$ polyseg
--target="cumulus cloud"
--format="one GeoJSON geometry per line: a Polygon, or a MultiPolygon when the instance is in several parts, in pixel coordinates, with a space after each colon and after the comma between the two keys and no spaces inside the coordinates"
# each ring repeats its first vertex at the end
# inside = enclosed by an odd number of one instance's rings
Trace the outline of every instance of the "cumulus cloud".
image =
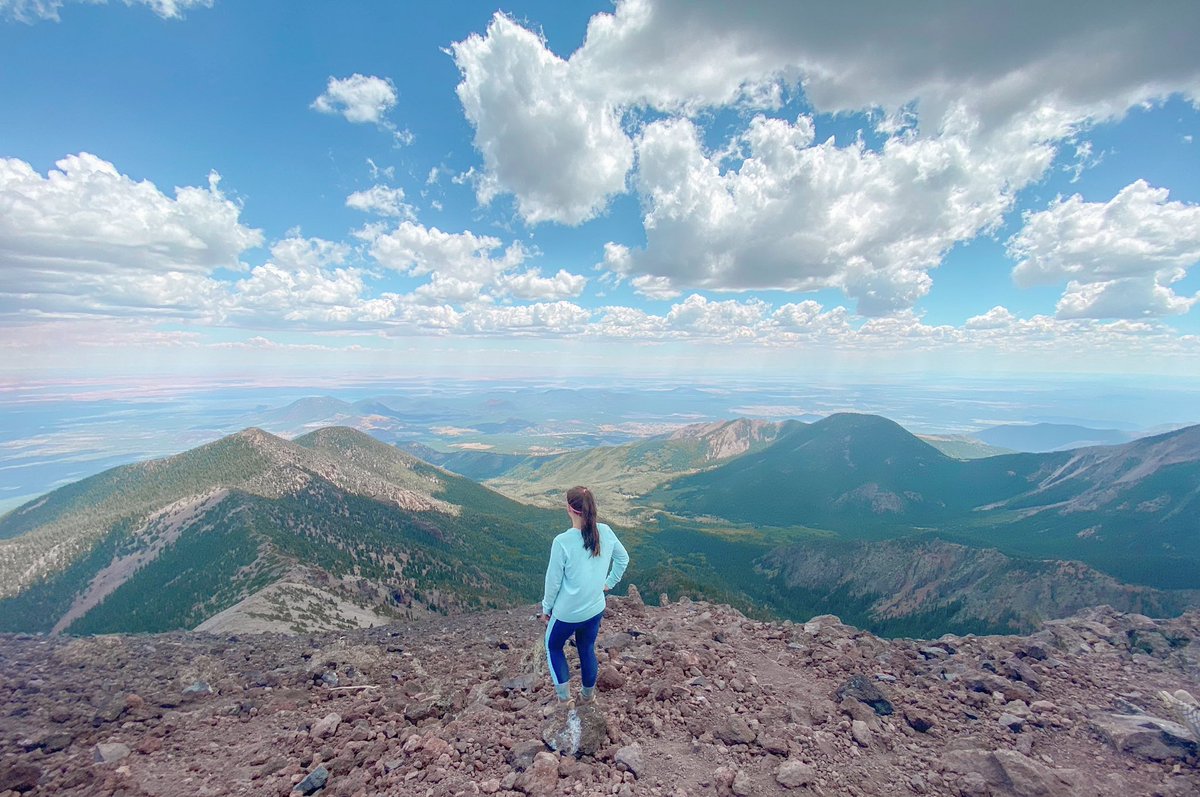
{"type": "MultiPolygon", "coordinates": [[[[65,3],[71,1],[92,4],[105,4],[106,0],[0,0],[0,16],[7,16],[18,21],[30,23],[40,20],[60,21],[60,9],[65,3]]],[[[182,19],[186,10],[197,7],[211,8],[214,0],[124,0],[125,6],[143,5],[148,7],[163,19],[182,19]]]]}
{"type": "Polygon", "coordinates": [[[1200,262],[1200,206],[1170,200],[1168,191],[1139,180],[1125,187],[1109,202],[1085,202],[1080,195],[1055,199],[1045,211],[1025,214],[1023,228],[1008,241],[1008,255],[1019,261],[1012,273],[1019,286],[1068,283],[1057,308],[1063,318],[1130,318],[1186,313],[1198,298],[1177,296],[1169,286],[1183,279],[1189,269],[1200,262]]]}
{"type": "Polygon", "coordinates": [[[580,84],[574,68],[550,52],[542,39],[498,12],[484,37],[473,35],[450,48],[463,78],[456,90],[468,119],[475,128],[475,145],[483,156],[485,172],[476,184],[479,200],[486,205],[501,192],[514,194],[520,215],[530,223],[554,221],[574,226],[601,213],[611,195],[625,191],[625,176],[633,163],[633,144],[622,128],[619,111],[613,104],[594,98],[580,84]]]}
{"type": "Polygon", "coordinates": [[[458,233],[444,232],[435,227],[426,227],[414,222],[404,221],[389,233],[379,234],[370,244],[369,252],[381,265],[415,276],[433,274],[481,283],[492,283],[502,273],[523,263],[528,254],[520,242],[514,242],[504,249],[498,258],[491,255],[502,248],[502,240],[493,236],[477,235],[469,231],[458,233]]]}
{"type": "Polygon", "coordinates": [[[1002,138],[986,143],[975,140],[975,129],[967,117],[951,118],[938,138],[896,137],[878,152],[856,142],[839,148],[832,139],[814,145],[812,120],[802,116],[791,122],[758,115],[733,144],[744,152],[736,168],[721,169],[720,155],[705,151],[697,125],[683,118],[649,124],[641,138],[636,185],[643,198],[646,248],[635,250],[615,244],[606,249],[605,266],[659,288],[686,286],[715,290],[776,289],[798,291],[837,287],[856,300],[860,314],[879,315],[906,309],[929,291],[931,271],[950,247],[996,225],[1014,201],[1015,191],[1035,178],[1053,159],[1052,147],[1002,138]]]}
{"type": "Polygon", "coordinates": [[[259,321],[272,319],[290,322],[348,322],[357,319],[357,309],[363,302],[364,284],[361,270],[343,266],[351,249],[346,245],[315,238],[290,237],[273,244],[270,261],[253,269],[248,277],[236,282],[223,310],[231,316],[250,316],[259,321]]]}
{"type": "Polygon", "coordinates": [[[172,198],[147,181],[138,182],[119,172],[114,165],[86,152],[60,159],[44,177],[21,159],[0,159],[0,250],[6,266],[0,273],[0,296],[5,312],[60,312],[121,313],[133,310],[152,312],[157,308],[193,313],[210,304],[218,289],[209,276],[219,269],[241,270],[240,254],[263,243],[262,232],[240,223],[240,207],[219,190],[219,175],[211,173],[207,187],[177,187],[172,198]]]}
{"type": "Polygon", "coordinates": [[[520,273],[508,274],[501,277],[498,284],[502,291],[518,299],[531,300],[544,300],[574,298],[581,294],[587,282],[586,278],[561,269],[553,277],[543,277],[535,268],[520,273]]]}
{"type": "Polygon", "coordinates": [[[358,210],[383,216],[410,219],[415,219],[415,210],[411,205],[404,202],[405,194],[402,188],[393,188],[382,185],[374,185],[370,188],[350,194],[346,200],[346,206],[358,210]]]}
{"type": "Polygon", "coordinates": [[[583,45],[565,60],[552,53],[541,38],[504,16],[495,17],[485,36],[472,36],[451,50],[464,77],[458,91],[483,159],[480,200],[511,192],[525,221],[578,223],[593,217],[628,183],[643,202],[647,246],[634,251],[615,241],[604,262],[646,295],[662,299],[690,289],[724,290],[841,288],[867,316],[903,312],[928,292],[934,270],[951,247],[999,227],[1017,192],[1044,176],[1062,145],[1075,145],[1080,169],[1094,162],[1079,130],[1175,92],[1200,98],[1200,66],[1190,54],[1189,35],[1200,22],[1200,5],[1167,1],[1144,11],[1113,3],[1081,15],[1070,9],[1024,5],[992,13],[949,1],[913,10],[885,4],[864,15],[857,7],[779,3],[747,9],[715,0],[623,0],[612,13],[593,16],[583,45]],[[776,108],[784,95],[800,91],[815,113],[867,112],[886,142],[880,147],[815,140],[812,119],[779,120],[760,113],[715,152],[707,150],[706,108],[776,108]]]}
{"type": "Polygon", "coordinates": [[[585,329],[590,318],[590,313],[582,307],[566,301],[545,303],[541,302],[518,306],[473,305],[461,315],[460,331],[470,334],[503,333],[516,335],[529,334],[556,334],[579,333],[585,329]]]}
{"type": "Polygon", "coordinates": [[[394,85],[390,79],[353,73],[350,77],[341,79],[329,77],[326,89],[309,107],[322,113],[342,115],[350,123],[369,123],[391,132],[399,144],[409,144],[414,139],[410,131],[397,129],[394,123],[387,119],[386,114],[397,104],[397,93],[394,85]]]}
{"type": "Polygon", "coordinates": [[[666,277],[643,274],[632,279],[631,283],[634,288],[635,292],[648,298],[660,300],[669,300],[680,296],[682,292],[672,287],[670,280],[666,277]]]}

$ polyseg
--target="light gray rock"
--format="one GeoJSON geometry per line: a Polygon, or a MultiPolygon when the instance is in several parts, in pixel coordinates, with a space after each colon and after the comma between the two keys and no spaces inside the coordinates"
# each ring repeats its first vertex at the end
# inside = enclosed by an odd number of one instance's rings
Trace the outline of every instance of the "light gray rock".
{"type": "Polygon", "coordinates": [[[816,773],[814,766],[795,760],[790,760],[782,762],[776,773],[776,781],[786,788],[792,789],[811,785],[815,781],[816,773]]]}
{"type": "Polygon", "coordinates": [[[313,725],[310,731],[310,736],[315,739],[323,739],[334,734],[341,723],[341,716],[336,713],[330,713],[313,725]]]}
{"type": "Polygon", "coordinates": [[[855,742],[861,747],[866,748],[870,746],[871,742],[871,732],[867,724],[860,720],[853,720],[851,724],[851,735],[855,742]]]}
{"type": "Polygon", "coordinates": [[[1103,714],[1093,719],[1090,726],[1114,749],[1141,758],[1154,761],[1165,761],[1185,758],[1197,754],[1197,744],[1183,726],[1148,715],[1103,714]]]}
{"type": "Polygon", "coordinates": [[[127,746],[120,743],[97,743],[93,749],[93,760],[98,763],[111,763],[122,759],[130,755],[131,749],[127,746]]]}
{"type": "Polygon", "coordinates": [[[606,743],[608,730],[607,721],[603,714],[593,706],[582,706],[565,713],[552,715],[542,726],[542,739],[547,747],[564,755],[577,756],[587,755],[594,756],[601,750],[606,743]]]}
{"type": "Polygon", "coordinates": [[[635,743],[619,748],[614,757],[615,762],[619,764],[624,764],[635,776],[640,778],[644,770],[644,765],[642,749],[640,744],[635,743]]]}
{"type": "Polygon", "coordinates": [[[994,751],[972,749],[947,752],[942,758],[942,770],[963,774],[968,782],[975,782],[988,788],[995,797],[1082,797],[1086,793],[1081,775],[1074,769],[1057,769],[1046,766],[1018,752],[1006,750],[994,751]]]}

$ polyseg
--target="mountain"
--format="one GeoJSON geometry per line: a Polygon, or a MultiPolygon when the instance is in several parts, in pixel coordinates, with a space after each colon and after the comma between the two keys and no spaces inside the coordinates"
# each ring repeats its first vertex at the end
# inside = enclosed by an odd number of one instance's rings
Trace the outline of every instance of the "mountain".
{"type": "Polygon", "coordinates": [[[829,539],[779,547],[759,560],[757,568],[767,582],[781,591],[774,601],[794,613],[839,611],[843,617],[886,634],[917,634],[931,627],[978,632],[987,628],[999,633],[1030,632],[1046,619],[1072,615],[1094,605],[1108,605],[1119,611],[1156,616],[1176,616],[1188,609],[1200,607],[1200,590],[1164,590],[1125,584],[1079,562],[1014,559],[994,549],[979,549],[925,537],[870,542],[829,539]]]}
{"type": "Polygon", "coordinates": [[[671,477],[700,470],[762,449],[797,424],[793,422],[778,423],[744,418],[685,426],[673,432],[638,442],[615,446],[599,447],[547,457],[533,458],[488,481],[489,486],[519,500],[545,506],[558,506],[566,489],[575,484],[582,484],[605,496],[603,511],[610,516],[630,519],[643,515],[635,509],[635,501],[671,477]]]}
{"type": "Polygon", "coordinates": [[[873,416],[835,415],[816,423],[791,429],[766,448],[734,459],[712,469],[668,481],[646,499],[683,518],[717,517],[740,523],[774,526],[805,526],[832,530],[851,537],[880,539],[933,529],[951,539],[1027,557],[1082,560],[1123,580],[1167,588],[1200,588],[1200,425],[1120,445],[1042,454],[1011,454],[963,462],[947,457],[890,421],[873,416]]]}
{"type": "Polygon", "coordinates": [[[1070,424],[1037,423],[1033,424],[1009,424],[990,427],[973,434],[975,438],[989,445],[1010,450],[1036,453],[1066,450],[1081,447],[1124,443],[1137,436],[1129,432],[1112,429],[1098,429],[1070,424]]]}
{"type": "MultiPolygon", "coordinates": [[[[555,713],[552,687],[540,653],[542,628],[525,607],[373,628],[296,636],[186,633],[82,638],[0,635],[0,786],[31,797],[235,795],[499,795],[503,797],[585,795],[782,797],[786,795],[990,795],[994,797],[1189,797],[1200,793],[1196,738],[1155,695],[1158,690],[1195,689],[1200,670],[1200,613],[1163,621],[1101,607],[1046,624],[1028,636],[947,635],[936,639],[882,639],[825,614],[796,623],[757,622],[728,607],[674,596],[666,606],[644,605],[631,587],[629,597],[611,597],[601,628],[597,702],[555,713]],[[325,778],[319,791],[309,776],[325,778]]],[[[575,695],[580,687],[573,651],[568,653],[575,695]]]]}
{"type": "Polygon", "coordinates": [[[812,424],[791,426],[770,445],[708,470],[672,480],[650,497],[662,501],[667,509],[688,516],[711,516],[742,522],[780,526],[801,525],[838,530],[861,527],[863,523],[909,525],[934,522],[950,513],[969,509],[973,500],[962,493],[962,462],[952,459],[887,419],[877,416],[839,413],[812,424]]]}
{"type": "Polygon", "coordinates": [[[1021,491],[995,503],[981,505],[977,514],[985,517],[988,528],[965,524],[958,529],[965,540],[1002,539],[1004,549],[1023,556],[1077,558],[1126,580],[1165,587],[1200,587],[1200,426],[1193,426],[1116,446],[1093,447],[1048,454],[999,457],[972,463],[983,468],[1020,470],[1025,485],[1021,491]]]}
{"type": "Polygon", "coordinates": [[[53,492],[0,518],[0,627],[10,630],[93,632],[189,628],[281,582],[306,584],[349,603],[325,619],[313,615],[309,627],[339,627],[353,620],[349,604],[384,619],[441,610],[503,605],[536,597],[549,538],[561,525],[560,515],[523,506],[466,479],[450,474],[350,428],[325,428],[290,442],[253,428],[176,456],[117,468],[53,492]]]}

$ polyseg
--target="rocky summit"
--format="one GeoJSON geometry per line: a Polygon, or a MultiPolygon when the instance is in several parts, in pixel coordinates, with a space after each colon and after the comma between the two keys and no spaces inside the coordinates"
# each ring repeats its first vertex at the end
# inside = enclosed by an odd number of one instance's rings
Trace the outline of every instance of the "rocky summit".
{"type": "Polygon", "coordinates": [[[682,600],[646,607],[633,589],[628,598],[611,598],[599,641],[601,667],[597,699],[566,712],[557,707],[544,667],[540,624],[528,607],[323,635],[218,635],[199,633],[87,637],[7,635],[0,639],[0,795],[189,795],[478,795],[828,795],[1093,795],[1200,795],[1197,739],[1157,696],[1159,691],[1200,693],[1200,612],[1162,621],[1101,607],[1043,625],[1030,636],[945,636],[936,640],[880,639],[825,615],[799,624],[753,622],[727,606],[682,600]]]}

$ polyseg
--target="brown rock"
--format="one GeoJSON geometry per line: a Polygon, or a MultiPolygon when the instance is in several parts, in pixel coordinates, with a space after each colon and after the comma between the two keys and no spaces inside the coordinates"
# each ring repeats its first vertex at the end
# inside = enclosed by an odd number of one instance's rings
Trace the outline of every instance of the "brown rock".
{"type": "Polygon", "coordinates": [[[330,713],[313,725],[310,731],[310,736],[315,739],[323,739],[334,734],[337,730],[342,720],[341,716],[336,713],[330,713]]]}
{"type": "Polygon", "coordinates": [[[765,734],[759,734],[757,741],[760,746],[767,751],[777,755],[786,756],[789,751],[789,746],[787,740],[781,737],[773,736],[765,734]]]}
{"type": "Polygon", "coordinates": [[[41,768],[26,762],[15,762],[0,767],[0,791],[27,792],[37,787],[42,774],[41,768]]]}
{"type": "Polygon", "coordinates": [[[795,760],[789,760],[782,762],[776,773],[776,781],[788,789],[811,785],[815,781],[816,773],[814,766],[795,760]]]}
{"type": "Polygon", "coordinates": [[[737,744],[749,744],[755,741],[756,735],[741,716],[732,716],[716,725],[713,731],[713,736],[728,745],[737,744]]]}
{"type": "Polygon", "coordinates": [[[514,785],[519,790],[533,797],[547,797],[556,791],[558,780],[558,756],[544,751],[538,753],[533,760],[532,766],[518,777],[514,785]]]}
{"type": "Polygon", "coordinates": [[[936,725],[933,715],[926,711],[915,707],[910,706],[904,708],[903,715],[906,722],[910,727],[919,732],[923,733],[927,732],[936,725]]]}
{"type": "Polygon", "coordinates": [[[523,771],[530,767],[536,755],[545,750],[544,744],[536,740],[528,740],[519,743],[512,748],[506,756],[506,761],[514,770],[523,771]]]}
{"type": "Polygon", "coordinates": [[[1018,752],[1005,750],[989,751],[974,749],[947,752],[941,760],[944,770],[964,774],[970,782],[981,785],[996,797],[1083,797],[1082,780],[1077,770],[1050,768],[1018,752]]]}
{"type": "Polygon", "coordinates": [[[614,690],[623,687],[626,683],[626,678],[614,667],[606,665],[600,668],[597,678],[596,686],[601,692],[614,690]]]}

